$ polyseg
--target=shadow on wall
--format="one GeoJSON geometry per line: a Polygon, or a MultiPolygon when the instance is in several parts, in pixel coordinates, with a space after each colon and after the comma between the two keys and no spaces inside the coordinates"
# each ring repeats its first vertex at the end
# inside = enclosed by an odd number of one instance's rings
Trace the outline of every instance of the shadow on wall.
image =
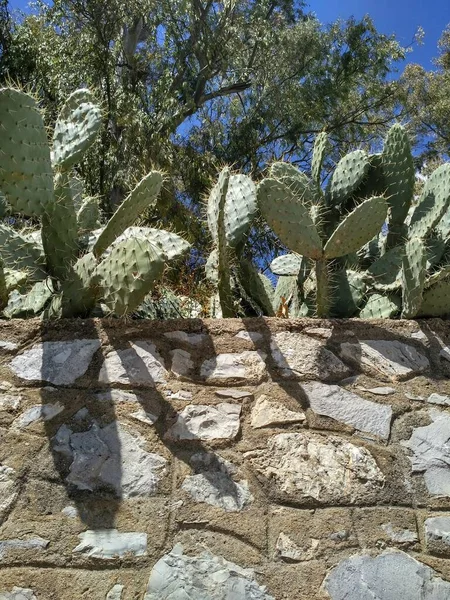
{"type": "MultiPolygon", "coordinates": [[[[232,480],[230,466],[182,422],[189,397],[170,393],[170,377],[166,368],[169,364],[182,380],[189,381],[190,355],[180,348],[184,344],[163,334],[172,331],[187,331],[202,336],[198,351],[203,359],[210,359],[210,368],[217,366],[215,342],[219,334],[209,332],[215,322],[195,320],[158,323],[156,331],[152,322],[137,322],[82,320],[42,323],[40,335],[25,352],[12,361],[18,374],[27,370],[32,380],[48,382],[48,386],[38,389],[41,396],[40,417],[43,421],[53,461],[53,473],[50,466],[42,476],[62,483],[80,518],[89,529],[114,529],[121,501],[126,498],[144,498],[170,490],[169,474],[174,457],[184,462],[198,474],[228,510],[239,509],[245,501],[242,491],[232,480]],[[123,413],[132,416],[137,429],[124,426],[117,420],[123,413]]],[[[351,321],[352,336],[345,328],[345,321],[290,321],[258,318],[239,321],[251,339],[255,331],[262,335],[253,347],[266,356],[266,379],[275,381],[305,410],[310,406],[299,379],[336,383],[357,372],[364,359],[358,339],[386,340],[390,338],[417,348],[417,343],[394,326],[389,334],[386,328],[374,323],[351,321]],[[298,331],[301,344],[308,343],[308,350],[293,347],[286,335],[298,331]]],[[[408,377],[404,361],[411,358],[402,355],[402,348],[393,353],[391,347],[380,345],[376,348],[402,377],[408,377]]],[[[419,323],[435,352],[439,352],[432,322],[419,323]]],[[[36,407],[22,415],[24,429],[36,416],[36,407]]],[[[245,380],[233,383],[233,387],[246,384],[245,380]]],[[[233,416],[239,430],[239,413],[233,416]]],[[[198,374],[191,381],[201,384],[198,374]]],[[[195,413],[188,416],[195,421],[195,413]]]]}

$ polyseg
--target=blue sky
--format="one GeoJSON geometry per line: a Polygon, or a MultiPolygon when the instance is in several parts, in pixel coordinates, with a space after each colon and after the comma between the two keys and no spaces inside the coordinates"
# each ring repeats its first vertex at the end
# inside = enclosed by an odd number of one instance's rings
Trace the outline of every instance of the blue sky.
{"type": "MultiPolygon", "coordinates": [[[[367,14],[372,17],[378,30],[386,34],[395,34],[400,43],[405,46],[410,44],[419,24],[425,31],[424,46],[414,46],[414,51],[408,55],[408,62],[416,62],[423,65],[427,69],[432,68],[431,59],[437,55],[437,42],[443,29],[450,23],[450,0],[309,0],[308,5],[310,10],[315,12],[320,21],[324,23],[329,23],[340,17],[345,18],[354,15],[357,19],[367,14]]],[[[28,5],[28,0],[10,0],[10,7],[24,9],[28,5]]]]}

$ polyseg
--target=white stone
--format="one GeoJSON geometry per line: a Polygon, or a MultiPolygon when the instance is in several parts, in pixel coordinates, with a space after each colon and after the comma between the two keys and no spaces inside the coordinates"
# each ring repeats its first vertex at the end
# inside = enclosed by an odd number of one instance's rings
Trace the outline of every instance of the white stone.
{"type": "Polygon", "coordinates": [[[18,489],[14,475],[15,475],[14,469],[5,465],[0,465],[0,525],[3,519],[11,507],[14,503],[18,496],[18,489]]]}
{"type": "Polygon", "coordinates": [[[370,452],[366,448],[354,445],[343,438],[307,433],[282,433],[269,438],[267,449],[253,451],[247,455],[256,471],[270,483],[276,493],[288,501],[292,498],[314,500],[325,503],[334,502],[355,503],[361,498],[366,498],[370,491],[381,489],[385,481],[384,476],[370,452]]]}
{"type": "Polygon", "coordinates": [[[22,396],[16,396],[8,394],[0,394],[0,411],[13,411],[18,409],[23,398],[22,396]]]}
{"type": "Polygon", "coordinates": [[[183,390],[180,390],[176,392],[173,392],[169,390],[170,391],[166,391],[166,397],[170,399],[177,400],[191,400],[193,396],[192,392],[183,390]]]}
{"type": "Polygon", "coordinates": [[[252,331],[253,332],[251,332],[244,330],[240,330],[234,337],[255,343],[263,339],[263,335],[261,333],[252,331]]]}
{"type": "Polygon", "coordinates": [[[448,546],[450,546],[450,516],[440,516],[426,519],[425,524],[425,530],[427,541],[439,541],[443,543],[448,546]]]}
{"type": "Polygon", "coordinates": [[[399,543],[410,543],[417,542],[418,538],[416,532],[406,529],[395,527],[389,522],[380,526],[390,538],[393,541],[399,543]]]}
{"type": "Polygon", "coordinates": [[[139,409],[139,410],[131,414],[131,417],[137,420],[147,424],[152,425],[157,421],[159,417],[158,416],[151,413],[147,412],[142,408],[139,409]]]}
{"type": "Polygon", "coordinates": [[[32,538],[24,539],[20,539],[0,540],[0,559],[4,557],[6,553],[10,550],[18,550],[16,549],[25,550],[43,550],[47,548],[50,542],[50,541],[42,538],[38,536],[32,538]]]}
{"type": "Polygon", "coordinates": [[[426,399],[422,396],[419,396],[414,394],[408,393],[406,393],[404,394],[407,399],[415,401],[423,401],[426,399]]]}
{"type": "Polygon", "coordinates": [[[27,588],[23,588],[14,586],[10,592],[0,590],[0,600],[38,600],[34,594],[33,590],[27,588]]]}
{"type": "Polygon", "coordinates": [[[195,475],[186,477],[181,487],[197,502],[204,502],[231,512],[239,511],[252,502],[253,498],[248,488],[248,483],[244,480],[236,482],[231,477],[236,471],[235,465],[212,453],[198,453],[193,455],[190,461],[196,471],[195,475]]]}
{"type": "Polygon", "coordinates": [[[158,383],[165,383],[167,375],[162,357],[158,353],[154,344],[146,341],[129,342],[131,347],[126,349],[115,351],[108,353],[101,368],[99,376],[99,381],[103,383],[120,383],[126,385],[145,385],[153,387],[158,383]]]}
{"type": "Polygon", "coordinates": [[[338,386],[315,382],[308,384],[303,384],[302,387],[306,395],[311,408],[316,414],[327,416],[352,426],[357,430],[374,434],[384,439],[389,437],[392,414],[391,406],[376,403],[363,398],[338,386]]]}
{"type": "Polygon", "coordinates": [[[172,356],[171,371],[178,377],[187,377],[191,376],[194,368],[194,363],[191,358],[191,354],[184,350],[180,349],[176,349],[170,352],[171,358],[172,356]]]}
{"type": "Polygon", "coordinates": [[[167,432],[166,437],[173,440],[194,439],[210,440],[217,439],[233,439],[238,433],[240,426],[240,419],[241,408],[239,405],[227,403],[221,403],[215,406],[201,405],[189,405],[180,412],[175,423],[167,432]]]}
{"type": "Polygon", "coordinates": [[[49,421],[59,414],[64,411],[64,405],[58,403],[52,404],[36,405],[28,409],[13,421],[13,426],[20,429],[28,426],[33,423],[40,421],[49,421]]]}
{"type": "Polygon", "coordinates": [[[215,395],[222,398],[240,399],[253,397],[253,392],[243,390],[239,390],[230,388],[230,389],[215,390],[215,395]]]}
{"type": "Polygon", "coordinates": [[[306,417],[303,411],[292,411],[288,409],[280,403],[271,401],[265,394],[259,397],[254,406],[251,413],[251,426],[254,428],[259,428],[292,423],[298,423],[304,421],[306,417]]]}
{"type": "Polygon", "coordinates": [[[86,372],[94,354],[100,348],[101,342],[96,339],[82,339],[78,340],[39,343],[14,358],[9,366],[15,375],[25,380],[38,381],[46,381],[56,385],[71,385],[86,372]]]}
{"type": "Polygon", "coordinates": [[[446,406],[450,406],[450,396],[446,395],[441,395],[437,393],[433,393],[428,397],[427,402],[428,402],[432,404],[437,404],[446,406]]]}
{"type": "Polygon", "coordinates": [[[423,331],[419,330],[419,331],[411,333],[411,337],[414,339],[417,339],[423,341],[427,341],[427,339],[428,339],[426,335],[423,331]]]}
{"type": "Polygon", "coordinates": [[[1,340],[0,343],[0,350],[11,351],[17,350],[19,346],[18,345],[18,344],[8,341],[1,340]]]}
{"type": "Polygon", "coordinates": [[[255,351],[246,351],[241,353],[228,353],[220,354],[211,359],[204,361],[201,367],[201,377],[211,383],[219,383],[225,380],[255,380],[255,382],[261,381],[266,371],[265,359],[267,354],[255,351]]]}
{"type": "Polygon", "coordinates": [[[111,559],[123,557],[127,555],[142,556],[146,555],[147,551],[147,534],[138,532],[124,533],[120,532],[116,529],[109,529],[107,530],[88,530],[78,535],[80,542],[73,550],[74,553],[80,553],[86,556],[90,557],[106,559],[111,559]]]}
{"type": "Polygon", "coordinates": [[[78,516],[78,511],[76,507],[70,505],[65,507],[61,510],[61,513],[70,518],[77,518],[78,516]]]}
{"type": "Polygon", "coordinates": [[[327,576],[323,585],[331,600],[447,600],[450,596],[450,582],[444,581],[434,570],[403,552],[399,551],[388,550],[374,557],[367,555],[354,555],[341,561],[327,576]]]}
{"type": "Polygon", "coordinates": [[[170,553],[163,556],[154,566],[151,572],[144,600],[261,600],[276,600],[266,592],[266,588],[258,584],[254,578],[254,571],[250,569],[245,569],[236,564],[214,555],[207,551],[198,556],[191,556],[183,555],[183,547],[178,543],[170,553]]]}
{"type": "Polygon", "coordinates": [[[122,591],[124,590],[124,586],[122,585],[117,584],[113,586],[113,587],[108,593],[105,600],[121,600],[122,596],[122,591]]]}
{"type": "Polygon", "coordinates": [[[100,401],[109,401],[115,403],[119,403],[123,402],[128,403],[135,403],[139,404],[142,403],[142,398],[133,392],[129,392],[124,390],[116,389],[112,389],[100,392],[95,394],[96,399],[100,401]]]}
{"type": "Polygon", "coordinates": [[[129,431],[115,421],[103,428],[95,424],[87,431],[79,433],[74,433],[65,425],[61,426],[53,441],[53,448],[71,461],[70,471],[65,480],[80,489],[92,491],[106,487],[114,490],[117,496],[124,498],[149,496],[156,492],[161,477],[165,474],[167,461],[161,456],[144,450],[145,441],[137,432],[129,431]]]}
{"type": "Polygon", "coordinates": [[[276,554],[282,558],[292,561],[298,562],[311,560],[315,558],[320,541],[316,539],[311,539],[311,543],[309,547],[305,548],[301,548],[293,542],[291,538],[282,532],[281,532],[277,538],[276,547],[276,554]]]}
{"type": "Polygon", "coordinates": [[[394,394],[396,391],[394,388],[390,387],[377,387],[373,388],[357,387],[358,390],[367,392],[376,395],[386,396],[394,394]]]}
{"type": "Polygon", "coordinates": [[[319,340],[298,333],[280,332],[272,336],[271,345],[272,356],[283,377],[291,379],[317,379],[321,380],[342,379],[350,374],[350,369],[332,352],[319,340]]]}
{"type": "Polygon", "coordinates": [[[328,339],[332,336],[333,332],[332,329],[328,328],[316,327],[308,327],[310,328],[305,328],[302,333],[307,334],[305,335],[315,336],[322,339],[328,339]]]}
{"type": "Polygon", "coordinates": [[[415,428],[409,440],[401,443],[414,452],[410,458],[412,471],[418,473],[424,473],[424,480],[430,494],[437,496],[450,496],[450,414],[442,413],[434,409],[430,409],[429,413],[434,422],[426,426],[415,428]]]}
{"type": "Polygon", "coordinates": [[[207,338],[206,334],[201,334],[189,333],[182,331],[175,331],[171,332],[164,333],[164,336],[171,340],[180,342],[195,346],[201,345],[207,338]]]}
{"type": "Polygon", "coordinates": [[[429,362],[426,356],[417,351],[415,347],[396,340],[366,340],[356,343],[341,343],[341,356],[346,360],[348,360],[370,373],[374,372],[393,381],[405,379],[413,375],[419,374],[425,371],[429,368],[429,362]]]}
{"type": "Polygon", "coordinates": [[[450,361],[450,347],[446,346],[440,350],[440,357],[441,357],[449,361],[450,361]]]}

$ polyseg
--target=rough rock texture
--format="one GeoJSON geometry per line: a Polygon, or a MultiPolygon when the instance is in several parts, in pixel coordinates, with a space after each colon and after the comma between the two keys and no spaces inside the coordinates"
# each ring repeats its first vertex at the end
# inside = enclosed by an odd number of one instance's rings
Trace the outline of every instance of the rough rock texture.
{"type": "Polygon", "coordinates": [[[283,433],[269,438],[267,449],[254,451],[250,456],[251,463],[256,470],[268,483],[275,494],[288,501],[295,497],[299,500],[314,500],[320,503],[355,503],[371,491],[378,489],[384,484],[385,478],[369,451],[363,447],[357,446],[335,436],[327,437],[310,433],[283,433]]]}
{"type": "Polygon", "coordinates": [[[237,436],[240,425],[239,418],[241,410],[240,406],[236,404],[224,403],[220,403],[215,406],[195,405],[189,405],[179,414],[175,424],[171,427],[167,433],[167,438],[177,440],[191,440],[200,439],[204,440],[225,439],[231,439],[237,436]]]}
{"type": "Polygon", "coordinates": [[[134,343],[130,342],[129,348],[108,353],[99,374],[99,381],[103,383],[120,383],[126,385],[142,385],[153,386],[159,383],[164,383],[167,375],[162,358],[158,353],[153,343],[146,341],[138,341],[134,343]]]}
{"type": "Polygon", "coordinates": [[[144,533],[123,533],[119,532],[115,529],[97,531],[87,530],[79,535],[80,542],[73,550],[74,553],[81,553],[93,558],[112,559],[118,557],[122,557],[128,554],[132,554],[135,556],[142,556],[146,554],[147,544],[147,535],[144,533]]]}
{"type": "Polygon", "coordinates": [[[332,600],[398,600],[402,598],[410,600],[444,600],[450,596],[450,583],[442,580],[435,571],[404,553],[399,551],[387,551],[374,558],[367,555],[353,556],[341,562],[330,574],[327,578],[324,585],[332,600]]]}
{"type": "Polygon", "coordinates": [[[189,600],[275,600],[254,580],[254,573],[249,569],[244,569],[222,558],[206,552],[194,557],[183,555],[183,549],[182,545],[176,545],[169,554],[162,557],[154,567],[150,576],[144,600],[170,600],[174,598],[189,600]]]}
{"type": "Polygon", "coordinates": [[[302,386],[312,410],[318,414],[327,416],[352,426],[357,430],[371,433],[385,439],[389,437],[392,414],[392,408],[386,405],[382,405],[365,399],[336,385],[328,385],[316,382],[310,384],[306,384],[302,386]]]}
{"type": "Polygon", "coordinates": [[[299,334],[284,332],[274,335],[270,343],[273,358],[283,377],[290,379],[300,379],[339,380],[350,374],[349,368],[331,351],[318,340],[299,334]]]}
{"type": "Polygon", "coordinates": [[[138,496],[147,496],[156,492],[159,481],[164,474],[167,461],[160,455],[148,452],[142,448],[146,441],[135,432],[131,433],[113,421],[109,426],[101,428],[95,422],[88,431],[75,433],[65,425],[61,426],[54,439],[54,450],[70,461],[70,470],[65,480],[79,489],[92,491],[104,488],[111,488],[119,497],[128,498],[138,496]]]}
{"type": "Polygon", "coordinates": [[[150,321],[79,319],[47,322],[15,320],[0,322],[0,449],[0,600],[17,600],[247,600],[450,600],[450,352],[450,321],[394,321],[254,319],[150,321]]]}
{"type": "Polygon", "coordinates": [[[419,427],[414,429],[409,440],[403,443],[414,453],[411,459],[412,472],[424,473],[424,477],[425,483],[430,494],[435,495],[439,495],[450,496],[450,414],[431,409],[429,413],[433,421],[430,425],[419,427]]]}
{"type": "Polygon", "coordinates": [[[70,341],[38,343],[30,349],[16,356],[9,365],[13,373],[19,378],[32,381],[46,381],[58,385],[68,385],[72,384],[85,373],[95,352],[100,348],[99,340],[78,339],[70,341]]]}
{"type": "Polygon", "coordinates": [[[416,374],[420,374],[429,368],[429,362],[426,356],[417,350],[412,346],[396,340],[365,340],[364,342],[354,343],[343,343],[341,346],[341,356],[357,365],[364,371],[382,376],[392,381],[406,379],[416,374]]]}

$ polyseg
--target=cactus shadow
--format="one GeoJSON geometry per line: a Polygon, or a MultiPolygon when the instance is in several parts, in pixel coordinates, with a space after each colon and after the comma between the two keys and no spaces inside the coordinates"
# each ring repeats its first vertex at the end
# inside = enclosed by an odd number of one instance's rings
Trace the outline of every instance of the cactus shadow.
{"type": "MultiPolygon", "coordinates": [[[[229,478],[220,455],[200,439],[192,439],[180,442],[167,436],[167,432],[180,415],[173,402],[164,396],[162,385],[149,386],[98,383],[98,375],[107,355],[113,351],[121,358],[123,371],[129,370],[131,364],[134,373],[148,373],[148,366],[131,343],[142,341],[156,342],[158,352],[158,340],[151,333],[152,326],[140,327],[146,321],[137,321],[137,327],[133,327],[121,320],[110,320],[108,324],[102,323],[101,333],[95,320],[66,321],[69,327],[56,326],[55,322],[43,323],[39,341],[69,341],[68,333],[101,343],[91,362],[89,387],[77,387],[76,382],[66,388],[45,386],[40,392],[42,405],[52,404],[57,400],[64,408],[60,415],[43,423],[53,464],[50,468],[52,480],[63,486],[68,503],[74,505],[79,518],[88,529],[110,529],[116,527],[117,515],[124,500],[131,498],[150,499],[160,494],[158,487],[152,494],[136,495],[127,488],[127,469],[134,467],[128,462],[123,433],[132,430],[132,435],[150,425],[150,435],[156,434],[156,447],[160,442],[166,450],[166,477],[170,477],[176,459],[182,461],[197,475],[201,475],[219,499],[229,497],[233,503],[239,502],[238,489],[229,478]],[[146,414],[157,412],[157,420],[153,425],[141,424],[129,418],[134,409],[142,409],[146,414]],[[113,391],[134,395],[137,403],[132,406],[108,396],[113,391]],[[197,457],[207,457],[203,464],[197,457]]],[[[42,360],[44,378],[55,355],[44,344],[42,360]]],[[[214,342],[204,328],[205,340],[201,351],[214,354],[214,342]]],[[[58,511],[62,508],[56,505],[48,509],[58,511]]]]}

